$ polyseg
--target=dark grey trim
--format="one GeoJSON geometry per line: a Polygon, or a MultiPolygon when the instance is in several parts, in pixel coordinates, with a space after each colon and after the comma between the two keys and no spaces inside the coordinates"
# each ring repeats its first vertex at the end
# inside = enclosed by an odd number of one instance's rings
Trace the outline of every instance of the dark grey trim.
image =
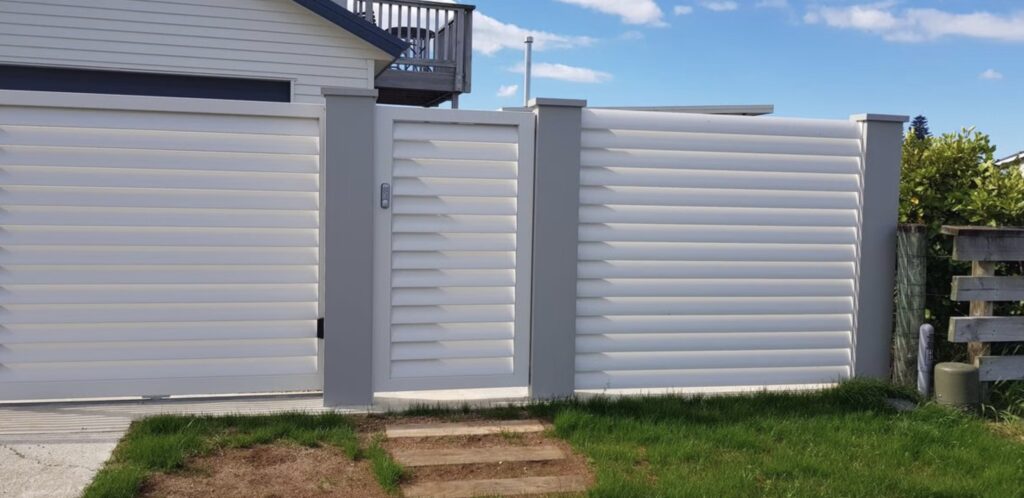
{"type": "Polygon", "coordinates": [[[376,91],[363,89],[341,89],[327,88],[322,91],[326,98],[326,116],[323,207],[322,214],[325,280],[324,296],[323,389],[325,406],[369,406],[373,401],[372,353],[373,349],[374,207],[375,184],[374,167],[374,125],[376,110],[376,91]]]}
{"type": "Polygon", "coordinates": [[[550,99],[531,100],[530,105],[537,115],[535,153],[532,279],[531,357],[530,396],[534,399],[562,398],[572,396],[575,391],[575,358],[580,166],[582,110],[586,105],[586,100],[550,99]]]}
{"type": "Polygon", "coordinates": [[[397,37],[391,35],[365,19],[348,10],[331,0],[293,0],[293,1],[336,25],[348,31],[381,50],[396,58],[409,48],[409,44],[397,37]]]}

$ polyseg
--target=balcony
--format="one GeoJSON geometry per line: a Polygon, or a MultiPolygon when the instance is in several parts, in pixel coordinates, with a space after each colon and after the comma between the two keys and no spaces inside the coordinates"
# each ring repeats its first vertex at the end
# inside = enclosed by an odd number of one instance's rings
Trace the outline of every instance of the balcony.
{"type": "Polygon", "coordinates": [[[343,5],[394,36],[408,43],[409,47],[392,65],[376,76],[379,103],[431,107],[450,101],[457,108],[459,95],[471,91],[472,41],[472,15],[474,6],[423,1],[391,0],[343,0],[343,5]]]}

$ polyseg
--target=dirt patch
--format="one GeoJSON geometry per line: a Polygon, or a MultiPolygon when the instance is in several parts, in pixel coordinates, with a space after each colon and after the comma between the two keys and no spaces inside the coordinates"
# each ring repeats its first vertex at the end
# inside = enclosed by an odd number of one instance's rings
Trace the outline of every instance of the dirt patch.
{"type": "Polygon", "coordinates": [[[350,497],[385,498],[389,496],[376,483],[366,461],[352,461],[336,448],[310,448],[281,444],[276,444],[243,449],[230,449],[211,455],[191,459],[182,471],[169,474],[157,474],[147,479],[140,496],[153,497],[183,498],[262,497],[267,498],[350,497]]]}

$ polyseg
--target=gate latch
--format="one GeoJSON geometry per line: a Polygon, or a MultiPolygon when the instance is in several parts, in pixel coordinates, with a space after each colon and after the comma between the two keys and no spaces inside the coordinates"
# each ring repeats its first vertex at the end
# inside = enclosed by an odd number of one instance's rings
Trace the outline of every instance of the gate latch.
{"type": "Polygon", "coordinates": [[[391,185],[388,183],[382,183],[380,187],[380,205],[382,209],[389,209],[391,202],[391,185]]]}

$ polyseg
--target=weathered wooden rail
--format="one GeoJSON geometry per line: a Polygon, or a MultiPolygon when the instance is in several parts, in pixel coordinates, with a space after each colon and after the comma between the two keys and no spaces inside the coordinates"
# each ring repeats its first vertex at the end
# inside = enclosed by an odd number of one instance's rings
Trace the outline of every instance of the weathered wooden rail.
{"type": "Polygon", "coordinates": [[[947,226],[942,229],[943,233],[954,236],[953,260],[970,261],[972,265],[971,276],[954,276],[951,298],[956,301],[970,301],[970,317],[955,317],[950,321],[949,338],[950,342],[967,343],[971,362],[978,366],[981,381],[1024,380],[1024,356],[992,356],[989,343],[1024,342],[1024,317],[993,317],[993,302],[1024,301],[1024,276],[994,276],[997,263],[1024,260],[1024,228],[963,227],[947,226]]]}

